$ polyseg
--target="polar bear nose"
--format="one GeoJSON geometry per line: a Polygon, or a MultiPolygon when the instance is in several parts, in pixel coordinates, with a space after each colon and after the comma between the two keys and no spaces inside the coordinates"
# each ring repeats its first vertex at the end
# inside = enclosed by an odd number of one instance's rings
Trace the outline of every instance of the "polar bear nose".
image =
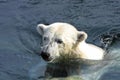
{"type": "Polygon", "coordinates": [[[49,61],[50,61],[50,54],[46,52],[41,52],[41,56],[44,60],[49,61]]]}

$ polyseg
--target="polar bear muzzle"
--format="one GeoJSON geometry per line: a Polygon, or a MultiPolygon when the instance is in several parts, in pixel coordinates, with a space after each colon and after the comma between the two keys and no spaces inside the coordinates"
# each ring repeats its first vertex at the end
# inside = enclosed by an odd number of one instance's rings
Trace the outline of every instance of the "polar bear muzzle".
{"type": "Polygon", "coordinates": [[[40,54],[42,58],[46,61],[51,61],[53,59],[50,57],[50,53],[42,52],[40,53],[42,54],[40,54]]]}

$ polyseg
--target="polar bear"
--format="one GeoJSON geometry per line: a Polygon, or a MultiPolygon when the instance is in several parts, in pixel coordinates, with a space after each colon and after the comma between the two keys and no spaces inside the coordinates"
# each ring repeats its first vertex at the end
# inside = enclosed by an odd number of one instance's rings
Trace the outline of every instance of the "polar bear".
{"type": "Polygon", "coordinates": [[[88,36],[84,31],[78,31],[75,27],[70,24],[61,22],[55,22],[57,23],[53,23],[49,25],[42,24],[38,24],[37,26],[37,30],[38,32],[42,37],[42,41],[41,50],[40,54],[44,60],[49,61],[51,61],[55,59],[56,58],[60,57],[60,54],[67,54],[71,53],[76,54],[80,57],[79,58],[91,60],[102,60],[104,56],[104,51],[103,49],[92,44],[87,43],[86,40],[88,36]]]}

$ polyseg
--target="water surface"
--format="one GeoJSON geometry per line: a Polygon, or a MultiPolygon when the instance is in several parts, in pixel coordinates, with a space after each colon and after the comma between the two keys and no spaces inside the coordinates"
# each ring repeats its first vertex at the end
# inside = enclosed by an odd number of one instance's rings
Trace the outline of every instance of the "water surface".
{"type": "MultiPolygon", "coordinates": [[[[117,39],[112,40],[113,44],[108,47],[109,52],[103,61],[96,65],[91,65],[82,67],[76,63],[75,67],[71,67],[74,65],[68,66],[66,67],[69,69],[60,68],[61,65],[52,65],[52,66],[48,64],[44,61],[37,54],[40,50],[40,37],[36,30],[36,25],[39,23],[49,24],[55,22],[66,22],[71,24],[75,26],[77,29],[86,31],[87,32],[89,36],[87,40],[87,42],[89,42],[98,45],[96,46],[101,46],[102,44],[100,40],[101,35],[105,34],[106,35],[111,35],[110,38],[112,38],[112,35],[117,35],[120,31],[120,0],[62,0],[64,1],[58,0],[6,0],[0,0],[0,80],[44,80],[46,76],[44,75],[48,75],[48,80],[51,79],[61,79],[61,77],[55,76],[51,78],[51,74],[55,74],[55,73],[51,73],[50,69],[51,69],[55,72],[60,72],[56,74],[63,76],[62,79],[67,79],[78,80],[81,78],[84,80],[120,80],[120,63],[119,59],[120,59],[119,39],[115,40],[117,39]],[[45,73],[48,72],[47,74],[45,73]],[[61,74],[64,73],[63,75],[61,74]]],[[[117,36],[120,37],[119,35],[117,36]]]]}

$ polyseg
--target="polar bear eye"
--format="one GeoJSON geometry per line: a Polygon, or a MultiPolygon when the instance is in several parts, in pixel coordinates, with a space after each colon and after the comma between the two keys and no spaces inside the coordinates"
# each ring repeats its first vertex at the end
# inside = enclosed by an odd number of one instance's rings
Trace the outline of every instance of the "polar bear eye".
{"type": "Polygon", "coordinates": [[[43,37],[43,39],[44,41],[48,40],[48,37],[43,37]]]}
{"type": "Polygon", "coordinates": [[[60,44],[62,44],[64,42],[60,39],[56,39],[55,41],[60,44]]]}

